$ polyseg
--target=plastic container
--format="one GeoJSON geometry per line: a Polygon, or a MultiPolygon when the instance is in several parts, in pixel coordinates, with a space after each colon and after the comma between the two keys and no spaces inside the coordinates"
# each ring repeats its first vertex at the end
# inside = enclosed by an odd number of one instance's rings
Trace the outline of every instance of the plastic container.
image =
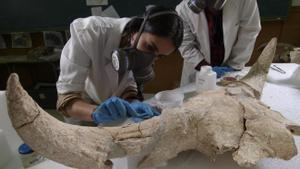
{"type": "Polygon", "coordinates": [[[22,144],[22,146],[21,144],[18,150],[22,161],[22,163],[24,168],[27,168],[35,165],[39,163],[44,161],[45,159],[44,157],[40,155],[35,152],[26,144],[22,144]]]}
{"type": "Polygon", "coordinates": [[[209,90],[213,90],[216,89],[217,73],[213,71],[211,66],[202,66],[200,72],[199,70],[196,74],[196,90],[197,92],[201,92],[209,90]]]}
{"type": "Polygon", "coordinates": [[[184,94],[183,94],[180,92],[169,90],[165,90],[167,91],[162,91],[156,94],[155,96],[155,100],[158,106],[163,109],[166,108],[171,108],[181,106],[183,102],[184,98],[184,94]]]}

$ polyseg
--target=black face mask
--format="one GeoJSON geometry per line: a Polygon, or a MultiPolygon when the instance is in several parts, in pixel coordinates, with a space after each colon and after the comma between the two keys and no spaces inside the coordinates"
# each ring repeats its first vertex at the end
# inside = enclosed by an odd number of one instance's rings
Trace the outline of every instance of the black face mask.
{"type": "Polygon", "coordinates": [[[156,56],[152,53],[143,52],[138,50],[134,47],[129,48],[119,49],[115,51],[114,52],[112,56],[113,64],[114,68],[118,71],[119,77],[123,77],[125,73],[131,70],[133,73],[133,75],[137,84],[143,84],[153,79],[155,75],[153,69],[154,60],[156,56]]]}
{"type": "Polygon", "coordinates": [[[153,70],[153,66],[156,55],[154,53],[144,52],[137,49],[137,45],[145,26],[146,21],[154,17],[162,15],[171,14],[177,15],[178,14],[174,11],[161,11],[163,12],[158,12],[150,15],[149,12],[145,16],[138,33],[133,46],[116,50],[113,52],[112,57],[113,66],[118,73],[121,80],[125,73],[131,70],[135,79],[136,83],[139,85],[141,85],[153,79],[155,75],[153,70]]]}

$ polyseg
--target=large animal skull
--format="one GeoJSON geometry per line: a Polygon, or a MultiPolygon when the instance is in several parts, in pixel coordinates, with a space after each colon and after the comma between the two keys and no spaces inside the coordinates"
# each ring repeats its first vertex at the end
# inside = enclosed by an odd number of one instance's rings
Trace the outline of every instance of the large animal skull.
{"type": "Polygon", "coordinates": [[[197,150],[213,158],[217,155],[229,151],[233,151],[233,158],[240,166],[249,166],[254,165],[261,159],[267,157],[277,157],[287,160],[296,155],[297,151],[292,134],[300,134],[300,127],[286,119],[278,112],[271,110],[258,100],[262,90],[270,64],[275,53],[276,39],[273,39],[262,53],[259,59],[248,74],[242,80],[230,83],[226,86],[217,90],[204,92],[199,94],[185,102],[182,107],[163,110],[161,115],[140,123],[117,127],[85,127],[72,125],[61,122],[52,117],[36,104],[21,86],[16,74],[11,75],[7,84],[7,95],[9,114],[14,127],[22,139],[37,152],[50,159],[72,167],[86,169],[108,169],[112,167],[111,158],[146,153],[147,154],[140,163],[140,168],[159,165],[176,156],[180,152],[188,150],[197,150]]]}

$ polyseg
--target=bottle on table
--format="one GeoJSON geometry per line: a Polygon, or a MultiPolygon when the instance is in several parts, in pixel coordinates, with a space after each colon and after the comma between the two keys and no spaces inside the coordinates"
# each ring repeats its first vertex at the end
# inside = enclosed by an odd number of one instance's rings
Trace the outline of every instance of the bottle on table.
{"type": "Polygon", "coordinates": [[[201,92],[209,90],[213,90],[216,89],[217,73],[213,71],[211,66],[202,66],[200,70],[196,74],[196,90],[197,92],[201,92]]]}

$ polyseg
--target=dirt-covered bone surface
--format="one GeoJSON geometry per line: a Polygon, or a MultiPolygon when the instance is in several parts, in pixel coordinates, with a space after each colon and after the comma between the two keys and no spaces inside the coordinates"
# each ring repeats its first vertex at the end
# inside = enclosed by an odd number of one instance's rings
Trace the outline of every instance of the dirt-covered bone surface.
{"type": "Polygon", "coordinates": [[[239,81],[233,82],[217,90],[200,93],[186,101],[180,108],[164,109],[161,115],[137,124],[132,124],[119,127],[86,127],[67,124],[55,119],[38,106],[22,87],[16,74],[12,74],[7,83],[7,98],[10,118],[14,127],[22,139],[37,152],[50,159],[74,168],[87,169],[112,169],[112,162],[108,159],[130,155],[134,155],[147,152],[145,157],[139,164],[140,168],[159,165],[177,156],[180,152],[188,150],[196,150],[212,158],[219,154],[229,151],[233,152],[233,159],[241,166],[253,166],[261,159],[267,157],[278,158],[289,160],[298,153],[294,141],[293,134],[300,134],[300,126],[286,119],[280,113],[270,109],[259,100],[269,67],[275,53],[276,39],[272,39],[248,74],[239,81]]]}

